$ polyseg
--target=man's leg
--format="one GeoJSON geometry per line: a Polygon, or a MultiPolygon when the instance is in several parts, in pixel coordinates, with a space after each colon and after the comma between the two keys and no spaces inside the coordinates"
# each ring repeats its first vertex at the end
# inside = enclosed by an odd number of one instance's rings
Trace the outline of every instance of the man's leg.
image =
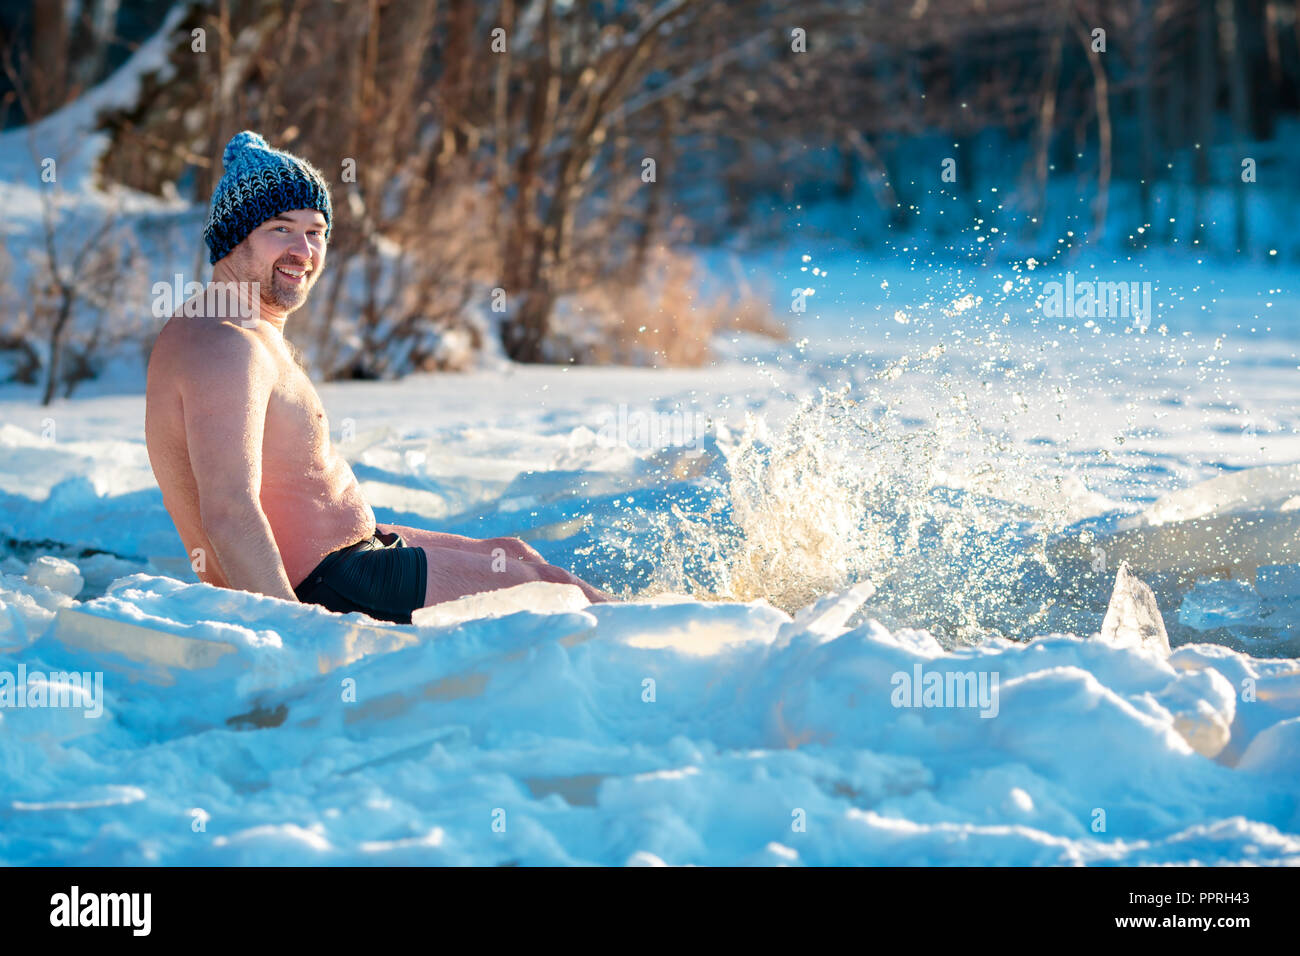
{"type": "Polygon", "coordinates": [[[592,603],[618,601],[615,597],[589,584],[567,570],[547,562],[529,545],[517,538],[498,538],[480,539],[401,526],[379,524],[376,530],[397,532],[408,545],[422,547],[428,560],[428,579],[425,601],[426,606],[466,595],[513,586],[531,581],[543,581],[577,585],[592,603]]]}
{"type": "Polygon", "coordinates": [[[376,527],[380,531],[390,531],[398,533],[409,545],[425,547],[447,547],[496,556],[499,548],[506,558],[544,563],[548,563],[534,548],[518,538],[504,537],[481,539],[455,534],[431,531],[392,524],[379,523],[376,527]]]}
{"type": "Polygon", "coordinates": [[[425,607],[467,595],[505,588],[534,581],[577,585],[592,603],[616,600],[563,569],[551,564],[520,560],[508,561],[503,564],[491,555],[456,548],[423,547],[427,560],[427,575],[425,607]]]}

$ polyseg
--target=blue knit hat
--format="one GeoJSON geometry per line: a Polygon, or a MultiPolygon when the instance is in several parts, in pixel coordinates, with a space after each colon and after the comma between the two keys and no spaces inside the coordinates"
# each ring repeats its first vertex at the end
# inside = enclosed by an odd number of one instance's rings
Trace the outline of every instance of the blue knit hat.
{"type": "Polygon", "coordinates": [[[289,153],[275,150],[257,133],[246,130],[234,135],[223,151],[223,166],[225,171],[214,192],[204,233],[212,265],[224,257],[254,229],[271,217],[291,210],[314,209],[322,213],[326,221],[325,237],[327,241],[333,224],[328,186],[321,172],[302,159],[289,153]]]}

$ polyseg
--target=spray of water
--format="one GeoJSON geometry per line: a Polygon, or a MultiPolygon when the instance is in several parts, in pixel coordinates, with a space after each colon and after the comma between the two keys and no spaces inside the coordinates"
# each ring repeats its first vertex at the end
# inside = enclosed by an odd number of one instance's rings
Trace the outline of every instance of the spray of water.
{"type": "MultiPolygon", "coordinates": [[[[1166,424],[1163,419],[1192,401],[1191,386],[1212,391],[1226,412],[1232,412],[1218,339],[1211,350],[1187,331],[1175,336],[1163,323],[1142,331],[1121,320],[1066,321],[1044,315],[1039,287],[1018,266],[986,298],[944,281],[894,314],[894,323],[868,337],[877,351],[807,360],[807,379],[850,376],[852,384],[810,395],[784,420],[751,415],[734,431],[720,430],[717,446],[724,462],[702,493],[666,509],[660,504],[634,515],[635,532],[622,544],[648,583],[641,593],[677,592],[714,600],[765,600],[792,613],[827,592],[869,579],[878,591],[864,612],[891,626],[924,627],[949,646],[994,636],[1027,637],[1057,629],[1084,633],[1098,625],[1109,593],[1108,577],[1084,566],[1066,567],[1061,533],[1076,521],[1139,506],[1167,486],[1185,483],[1186,473],[1169,465],[1160,438],[1203,423],[1166,424]],[[888,350],[905,353],[884,362],[888,350]]],[[[1074,553],[1088,543],[1074,530],[1074,553]]]]}
{"type": "Polygon", "coordinates": [[[1059,482],[1005,439],[986,430],[969,409],[966,396],[940,374],[929,379],[941,385],[928,421],[902,415],[899,375],[940,359],[942,346],[924,355],[887,364],[862,388],[821,389],[775,429],[764,417],[747,414],[740,430],[719,435],[727,480],[701,507],[678,506],[642,516],[651,532],[642,552],[655,554],[653,579],[645,594],[673,591],[708,600],[765,600],[791,614],[826,592],[868,579],[878,586],[878,594],[864,611],[894,626],[925,627],[948,644],[975,642],[993,635],[1017,636],[1031,633],[1053,602],[1047,542],[1069,520],[1059,482]]]}

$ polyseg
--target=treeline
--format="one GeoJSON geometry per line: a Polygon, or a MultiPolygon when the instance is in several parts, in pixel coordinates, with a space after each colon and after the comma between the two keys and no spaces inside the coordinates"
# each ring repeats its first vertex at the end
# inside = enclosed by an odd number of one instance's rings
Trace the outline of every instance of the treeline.
{"type": "MultiPolygon", "coordinates": [[[[706,338],[723,326],[780,332],[749,289],[704,303],[677,247],[784,228],[788,203],[870,194],[893,230],[914,228],[929,197],[971,198],[986,181],[1015,175],[1027,221],[1043,221],[1053,177],[1067,175],[1089,183],[1088,237],[1101,238],[1115,215],[1114,183],[1136,184],[1141,222],[1154,223],[1160,184],[1176,182],[1190,190],[1198,223],[1213,189],[1231,190],[1236,202],[1235,244],[1250,244],[1244,177],[1211,164],[1216,148],[1270,140],[1300,106],[1300,27],[1295,0],[919,0],[856,2],[458,0],[288,0],[282,3],[215,0],[191,6],[176,35],[169,76],[147,84],[133,107],[100,117],[113,139],[100,172],[107,181],[208,202],[225,140],[245,127],[309,158],[331,177],[338,213],[330,254],[337,266],[316,291],[314,359],[327,375],[383,376],[442,361],[420,343],[423,330],[461,329],[473,341],[484,328],[464,318],[476,310],[500,317],[495,329],[508,356],[521,361],[701,361],[706,338]],[[939,161],[949,153],[957,160],[949,183],[939,161]],[[977,161],[989,135],[1001,150],[977,161]]],[[[107,65],[121,44],[105,21],[127,16],[114,0],[85,0],[77,8],[96,28],[50,15],[40,3],[24,26],[9,11],[9,74],[49,93],[31,108],[48,113],[87,82],[85,50],[107,65]]],[[[1260,154],[1260,168],[1276,172],[1285,156],[1260,154]]]]}

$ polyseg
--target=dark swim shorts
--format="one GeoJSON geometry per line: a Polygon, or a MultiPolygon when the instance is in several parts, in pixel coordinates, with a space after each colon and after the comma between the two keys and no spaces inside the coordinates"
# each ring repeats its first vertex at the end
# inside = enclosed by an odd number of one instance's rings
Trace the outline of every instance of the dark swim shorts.
{"type": "Polygon", "coordinates": [[[337,613],[362,612],[377,619],[406,624],[411,623],[411,612],[424,606],[427,578],[427,556],[422,548],[408,546],[396,532],[376,533],[372,537],[330,553],[294,590],[301,602],[317,604],[337,613]]]}

